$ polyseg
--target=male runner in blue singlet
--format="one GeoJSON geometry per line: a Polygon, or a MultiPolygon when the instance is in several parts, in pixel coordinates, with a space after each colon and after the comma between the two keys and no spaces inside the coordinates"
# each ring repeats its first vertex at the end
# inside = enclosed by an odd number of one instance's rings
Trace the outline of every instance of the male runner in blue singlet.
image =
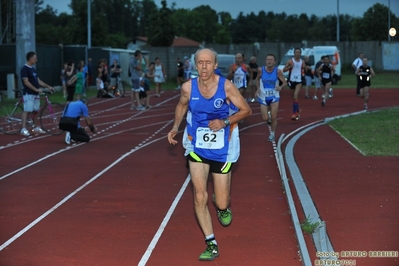
{"type": "Polygon", "coordinates": [[[180,98],[175,110],[175,117],[172,129],[168,134],[168,142],[174,145],[178,143],[174,138],[178,132],[178,128],[185,114],[187,122],[183,138],[183,143],[193,186],[194,196],[194,207],[197,219],[205,238],[207,247],[204,252],[200,254],[199,260],[212,260],[218,256],[218,245],[215,238],[211,218],[208,207],[208,197],[207,184],[209,172],[213,173],[214,193],[213,200],[216,206],[218,219],[223,226],[229,226],[232,220],[232,213],[230,207],[230,195],[231,173],[232,166],[238,159],[240,151],[239,133],[237,122],[251,115],[252,111],[233,83],[214,73],[218,64],[217,53],[210,49],[199,49],[195,55],[195,65],[198,71],[198,77],[190,80],[182,85],[180,98]],[[234,114],[231,110],[232,104],[238,108],[234,114]]]}
{"type": "Polygon", "coordinates": [[[275,141],[275,133],[277,125],[277,116],[279,105],[280,96],[279,93],[282,89],[287,84],[282,71],[275,66],[276,59],[273,54],[268,54],[266,57],[266,66],[260,67],[258,69],[259,74],[257,78],[257,90],[256,95],[260,104],[260,109],[263,121],[269,121],[269,116],[268,114],[270,106],[271,118],[271,131],[269,136],[268,141],[275,141]]]}

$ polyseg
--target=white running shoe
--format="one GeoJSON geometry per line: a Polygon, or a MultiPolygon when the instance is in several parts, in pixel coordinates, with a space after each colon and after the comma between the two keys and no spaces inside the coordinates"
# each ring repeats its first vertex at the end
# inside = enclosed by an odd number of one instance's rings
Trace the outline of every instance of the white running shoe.
{"type": "Polygon", "coordinates": [[[274,134],[270,134],[268,140],[270,142],[271,142],[275,141],[275,137],[274,134]]]}
{"type": "Polygon", "coordinates": [[[313,100],[318,100],[318,98],[319,97],[315,96],[314,95],[313,100]]]}
{"type": "Polygon", "coordinates": [[[25,128],[22,128],[20,132],[21,135],[24,136],[30,136],[30,135],[29,131],[25,128]]]}
{"type": "Polygon", "coordinates": [[[39,127],[36,127],[32,129],[33,134],[34,133],[45,134],[46,132],[39,127]]]}
{"type": "Polygon", "coordinates": [[[333,88],[330,88],[328,94],[329,94],[329,98],[332,98],[333,96],[333,88]]]}
{"type": "Polygon", "coordinates": [[[70,132],[66,131],[65,139],[65,143],[69,145],[71,141],[71,139],[70,132]]]}

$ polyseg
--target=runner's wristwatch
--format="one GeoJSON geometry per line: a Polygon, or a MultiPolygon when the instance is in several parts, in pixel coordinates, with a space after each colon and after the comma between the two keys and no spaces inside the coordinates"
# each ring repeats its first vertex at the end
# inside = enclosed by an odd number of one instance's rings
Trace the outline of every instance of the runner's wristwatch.
{"type": "Polygon", "coordinates": [[[227,118],[223,120],[223,124],[224,123],[226,127],[230,125],[230,120],[227,118]]]}

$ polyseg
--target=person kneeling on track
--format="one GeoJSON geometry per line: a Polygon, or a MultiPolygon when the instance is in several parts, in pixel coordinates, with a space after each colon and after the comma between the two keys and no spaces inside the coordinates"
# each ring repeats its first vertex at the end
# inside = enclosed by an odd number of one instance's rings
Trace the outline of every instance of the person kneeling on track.
{"type": "Polygon", "coordinates": [[[87,128],[82,128],[79,121],[78,122],[78,126],[76,130],[72,131],[66,131],[65,140],[65,144],[70,144],[71,140],[81,142],[89,142],[91,137],[87,134],[88,128],[92,132],[97,132],[97,129],[90,120],[89,116],[88,107],[88,101],[86,98],[82,98],[82,99],[75,101],[69,103],[65,108],[63,116],[70,117],[77,117],[78,120],[81,116],[83,116],[87,125],[87,128]]]}

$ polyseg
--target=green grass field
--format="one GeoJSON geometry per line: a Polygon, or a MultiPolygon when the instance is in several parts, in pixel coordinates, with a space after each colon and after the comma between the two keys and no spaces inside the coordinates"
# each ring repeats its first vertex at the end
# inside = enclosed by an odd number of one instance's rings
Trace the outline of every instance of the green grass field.
{"type": "Polygon", "coordinates": [[[388,109],[366,113],[359,115],[339,119],[331,121],[329,124],[333,129],[337,131],[351,142],[363,152],[366,156],[399,156],[399,108],[392,109],[388,109]]]}

